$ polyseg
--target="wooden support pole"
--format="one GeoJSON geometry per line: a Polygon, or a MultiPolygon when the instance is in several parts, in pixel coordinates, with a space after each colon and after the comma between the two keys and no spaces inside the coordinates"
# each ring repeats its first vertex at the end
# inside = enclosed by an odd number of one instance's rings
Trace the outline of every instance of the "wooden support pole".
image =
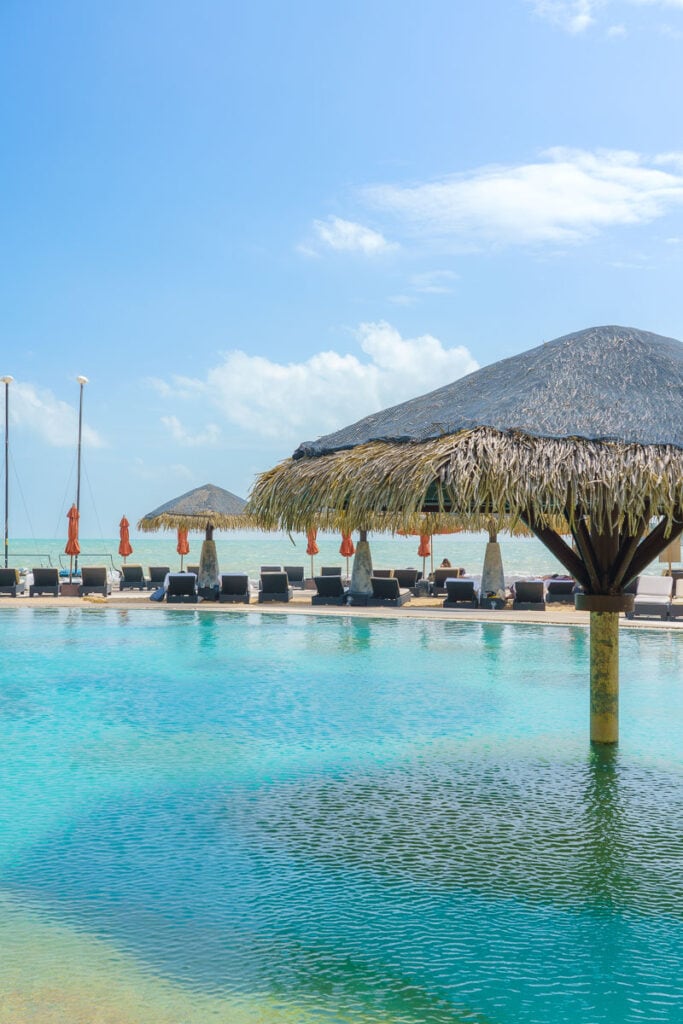
{"type": "Polygon", "coordinates": [[[618,743],[619,727],[618,714],[619,676],[618,612],[591,611],[590,616],[590,738],[592,743],[607,744],[618,743]]]}

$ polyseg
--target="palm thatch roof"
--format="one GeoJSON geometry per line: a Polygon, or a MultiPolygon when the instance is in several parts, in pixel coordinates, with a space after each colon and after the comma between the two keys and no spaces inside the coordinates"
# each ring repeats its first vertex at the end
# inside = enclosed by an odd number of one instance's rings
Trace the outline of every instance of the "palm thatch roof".
{"type": "Polygon", "coordinates": [[[190,491],[162,505],[142,518],[137,524],[139,529],[145,532],[153,532],[163,529],[171,529],[204,530],[210,525],[218,529],[236,529],[245,528],[252,524],[245,513],[246,501],[224,489],[210,484],[206,484],[190,491]]]}
{"type": "Polygon", "coordinates": [[[635,532],[654,514],[674,519],[683,505],[683,343],[631,328],[605,326],[573,333],[496,363],[430,393],[372,415],[337,432],[300,445],[292,457],[258,477],[247,508],[262,526],[301,530],[309,526],[392,530],[411,527],[422,511],[436,517],[454,513],[471,528],[485,528],[492,514],[511,524],[520,518],[546,527],[564,515],[572,528],[588,512],[592,528],[635,532]]]}

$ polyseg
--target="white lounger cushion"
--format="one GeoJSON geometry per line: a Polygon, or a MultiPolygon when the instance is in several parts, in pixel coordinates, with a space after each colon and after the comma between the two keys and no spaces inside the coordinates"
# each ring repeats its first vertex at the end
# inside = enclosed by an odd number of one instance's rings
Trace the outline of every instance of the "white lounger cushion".
{"type": "Polygon", "coordinates": [[[636,597],[643,597],[649,599],[654,597],[669,600],[671,596],[673,588],[673,578],[668,576],[640,576],[637,584],[636,597]]]}

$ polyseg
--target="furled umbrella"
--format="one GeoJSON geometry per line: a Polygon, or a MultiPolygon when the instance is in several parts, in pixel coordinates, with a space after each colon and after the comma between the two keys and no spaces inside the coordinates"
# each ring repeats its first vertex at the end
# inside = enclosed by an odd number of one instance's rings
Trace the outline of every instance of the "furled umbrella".
{"type": "Polygon", "coordinates": [[[431,538],[429,534],[421,534],[417,553],[423,560],[423,571],[422,573],[423,579],[426,579],[426,559],[431,556],[431,538]]]}
{"type": "Polygon", "coordinates": [[[180,568],[182,573],[183,569],[184,556],[190,553],[190,548],[187,529],[183,528],[178,528],[177,533],[177,546],[176,548],[177,552],[181,557],[181,563],[180,568]]]}
{"type": "Polygon", "coordinates": [[[342,532],[342,541],[339,550],[339,554],[346,559],[346,578],[349,579],[349,558],[355,554],[355,547],[350,533],[346,532],[342,532]]]}
{"type": "Polygon", "coordinates": [[[153,532],[163,529],[184,529],[190,531],[203,531],[205,536],[200,553],[198,582],[200,595],[207,599],[217,599],[220,580],[217,554],[213,534],[215,529],[230,530],[248,528],[253,525],[253,520],[245,512],[246,500],[222,488],[209,484],[196,488],[162,505],[142,518],[137,527],[144,532],[153,532]]]}
{"type": "Polygon", "coordinates": [[[80,548],[78,536],[79,530],[79,511],[74,502],[69,510],[67,514],[68,522],[68,531],[67,542],[64,550],[70,557],[69,582],[72,583],[73,567],[73,559],[80,554],[80,548]]]}
{"type": "Polygon", "coordinates": [[[258,477],[248,507],[261,527],[305,530],[313,520],[321,528],[396,530],[409,527],[416,514],[451,512],[469,529],[488,529],[492,520],[523,521],[581,585],[576,607],[589,611],[591,635],[590,675],[591,739],[602,744],[618,740],[618,613],[632,610],[633,598],[624,589],[683,529],[683,343],[631,328],[608,326],[576,332],[488,366],[428,394],[374,414],[334,433],[300,445],[293,457],[258,477]],[[574,551],[553,523],[561,517],[573,535],[574,551]]]}
{"type": "Polygon", "coordinates": [[[307,545],[306,554],[310,556],[311,560],[311,580],[314,576],[314,558],[319,552],[319,548],[317,544],[317,529],[312,528],[307,531],[307,545]]]}
{"type": "Polygon", "coordinates": [[[125,516],[120,521],[119,525],[120,533],[120,541],[118,551],[119,555],[122,556],[125,565],[126,559],[134,552],[130,542],[129,531],[129,522],[125,516]]]}

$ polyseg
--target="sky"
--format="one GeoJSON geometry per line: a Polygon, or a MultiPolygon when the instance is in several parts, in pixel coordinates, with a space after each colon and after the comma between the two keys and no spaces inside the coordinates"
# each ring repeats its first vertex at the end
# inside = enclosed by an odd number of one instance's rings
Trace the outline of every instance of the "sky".
{"type": "Polygon", "coordinates": [[[246,497],[256,475],[289,456],[298,444],[555,337],[598,324],[621,324],[683,339],[683,0],[346,0],[345,4],[265,0],[117,0],[116,5],[79,0],[2,0],[0,7],[0,374],[15,378],[9,386],[10,538],[66,536],[66,512],[76,494],[79,376],[84,374],[81,521],[83,537],[114,537],[122,514],[133,522],[165,501],[209,481],[246,497]]]}

